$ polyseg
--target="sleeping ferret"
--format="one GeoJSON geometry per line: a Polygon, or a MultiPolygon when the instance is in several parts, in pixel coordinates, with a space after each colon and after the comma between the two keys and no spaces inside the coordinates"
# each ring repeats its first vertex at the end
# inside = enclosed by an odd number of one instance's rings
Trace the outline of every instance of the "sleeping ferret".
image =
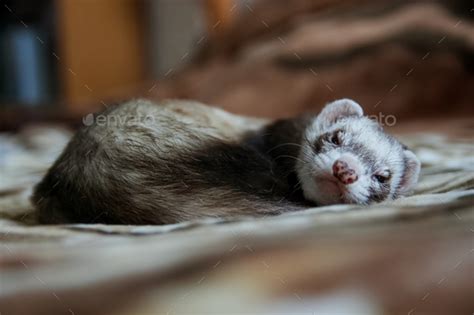
{"type": "Polygon", "coordinates": [[[420,166],[417,157],[394,138],[384,132],[376,122],[364,116],[362,108],[352,100],[342,99],[328,104],[319,115],[307,115],[273,122],[234,115],[196,102],[172,100],[157,104],[144,100],[134,100],[108,109],[85,121],[86,126],[79,130],[36,188],[32,200],[38,209],[40,221],[44,223],[66,223],[70,222],[128,224],[166,224],[207,217],[260,216],[298,210],[306,207],[342,203],[366,204],[393,199],[409,193],[417,182],[420,166]]]}

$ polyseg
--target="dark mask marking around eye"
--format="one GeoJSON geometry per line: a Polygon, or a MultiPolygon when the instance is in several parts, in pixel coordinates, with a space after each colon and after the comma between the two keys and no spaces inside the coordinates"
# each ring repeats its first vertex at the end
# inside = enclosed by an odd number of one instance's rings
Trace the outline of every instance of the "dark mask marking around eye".
{"type": "Polygon", "coordinates": [[[374,202],[379,202],[383,201],[389,196],[390,192],[390,187],[387,185],[380,185],[380,189],[377,189],[371,186],[368,190],[369,190],[369,201],[374,202]]]}
{"type": "Polygon", "coordinates": [[[314,142],[313,145],[313,149],[316,154],[324,152],[335,146],[339,146],[342,145],[342,140],[341,138],[344,131],[341,129],[338,130],[321,134],[314,142]],[[338,139],[339,143],[335,144],[333,141],[333,139],[336,134],[338,135],[338,139]]]}
{"type": "Polygon", "coordinates": [[[314,142],[312,147],[313,147],[314,152],[317,154],[323,152],[324,146],[324,142],[325,142],[327,137],[327,133],[326,133],[319,136],[318,137],[314,142]]]}

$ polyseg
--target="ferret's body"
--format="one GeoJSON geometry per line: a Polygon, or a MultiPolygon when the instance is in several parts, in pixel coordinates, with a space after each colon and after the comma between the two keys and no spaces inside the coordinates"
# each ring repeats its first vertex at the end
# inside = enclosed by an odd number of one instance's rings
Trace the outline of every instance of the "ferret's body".
{"type": "Polygon", "coordinates": [[[256,133],[268,122],[261,120],[242,117],[194,102],[173,101],[157,104],[142,100],[119,105],[96,116],[93,124],[82,129],[77,133],[43,180],[37,187],[33,201],[39,206],[41,222],[65,222],[151,224],[162,224],[207,217],[229,217],[239,215],[259,215],[274,214],[295,209],[297,205],[289,203],[287,197],[292,191],[282,173],[278,174],[274,161],[263,153],[263,143],[256,133]]]}
{"type": "Polygon", "coordinates": [[[361,107],[349,100],[336,101],[327,106],[319,116],[304,116],[274,122],[238,116],[194,102],[172,101],[156,104],[143,100],[134,100],[109,109],[95,117],[94,121],[77,133],[37,187],[32,200],[39,210],[40,220],[45,223],[65,223],[69,222],[135,224],[164,224],[208,217],[260,216],[298,210],[309,204],[329,204],[341,202],[366,203],[394,198],[409,191],[418,176],[419,162],[410,170],[411,155],[406,153],[401,145],[362,115],[361,107]],[[356,152],[354,148],[363,148],[364,137],[372,137],[370,132],[375,133],[393,157],[387,160],[376,152],[356,152]],[[372,176],[386,176],[387,171],[393,182],[375,184],[372,176]],[[337,145],[326,140],[337,125],[337,145]],[[349,129],[348,123],[366,130],[361,134],[357,128],[349,129]],[[345,127],[353,134],[340,136],[345,127]],[[345,139],[351,139],[347,146],[341,142],[345,139]],[[368,166],[369,156],[374,162],[368,166]]]}

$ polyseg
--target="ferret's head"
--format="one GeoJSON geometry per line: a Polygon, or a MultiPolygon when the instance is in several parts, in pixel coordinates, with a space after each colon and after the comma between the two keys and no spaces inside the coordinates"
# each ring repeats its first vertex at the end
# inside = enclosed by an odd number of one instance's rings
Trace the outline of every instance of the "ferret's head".
{"type": "Polygon", "coordinates": [[[420,163],[416,156],[393,137],[383,132],[382,128],[374,121],[364,116],[362,108],[354,101],[347,99],[341,99],[328,104],[309,126],[305,132],[299,158],[296,165],[297,173],[305,198],[320,205],[344,203],[367,204],[396,198],[411,192],[417,182],[420,169],[420,163]]]}

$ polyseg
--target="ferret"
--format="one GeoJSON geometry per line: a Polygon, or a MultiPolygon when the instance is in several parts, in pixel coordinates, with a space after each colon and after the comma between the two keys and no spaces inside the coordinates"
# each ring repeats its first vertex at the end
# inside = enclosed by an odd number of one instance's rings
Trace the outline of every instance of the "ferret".
{"type": "Polygon", "coordinates": [[[417,182],[421,164],[414,154],[393,137],[385,133],[376,122],[364,116],[361,106],[349,99],[342,99],[327,104],[319,115],[306,114],[295,118],[271,121],[239,116],[197,102],[172,100],[158,104],[145,100],[133,100],[106,110],[96,116],[78,131],[35,189],[31,200],[38,210],[41,223],[167,224],[210,217],[227,218],[239,216],[263,216],[304,209],[309,207],[342,203],[365,204],[393,199],[409,194],[417,182]]]}

